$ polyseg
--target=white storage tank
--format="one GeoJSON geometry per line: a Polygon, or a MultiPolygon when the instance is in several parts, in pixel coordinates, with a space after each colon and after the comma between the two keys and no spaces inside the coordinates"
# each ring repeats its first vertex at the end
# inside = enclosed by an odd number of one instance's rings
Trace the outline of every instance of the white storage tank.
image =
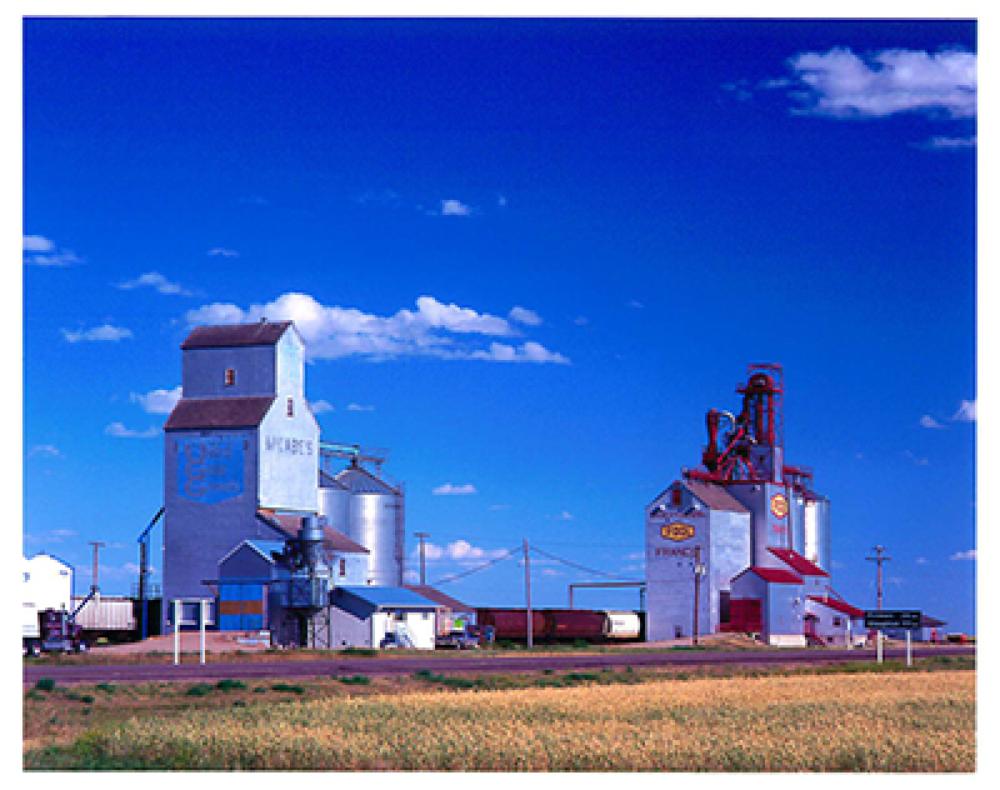
{"type": "Polygon", "coordinates": [[[320,518],[325,520],[326,525],[344,534],[348,534],[351,499],[351,492],[335,478],[320,470],[319,477],[318,502],[317,511],[320,518]]]}
{"type": "Polygon", "coordinates": [[[402,491],[390,485],[356,463],[352,464],[336,475],[334,479],[350,493],[350,501],[347,530],[348,537],[369,550],[367,585],[397,587],[402,585],[404,552],[404,504],[402,491]]]}
{"type": "Polygon", "coordinates": [[[831,568],[830,545],[830,501],[824,497],[811,493],[805,504],[804,533],[804,548],[803,555],[810,561],[829,572],[831,568]]]}

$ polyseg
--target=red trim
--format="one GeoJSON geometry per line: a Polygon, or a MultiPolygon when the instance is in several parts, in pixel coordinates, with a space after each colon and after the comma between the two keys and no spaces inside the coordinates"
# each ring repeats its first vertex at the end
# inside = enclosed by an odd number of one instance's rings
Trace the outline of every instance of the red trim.
{"type": "Polygon", "coordinates": [[[864,616],[864,611],[842,601],[832,598],[824,598],[820,596],[808,596],[808,600],[816,602],[826,606],[834,610],[848,615],[853,618],[859,618],[864,616]]]}
{"type": "Polygon", "coordinates": [[[803,579],[790,571],[776,568],[760,567],[755,566],[748,569],[764,580],[770,583],[799,584],[803,584],[803,579]]]}
{"type": "Polygon", "coordinates": [[[801,575],[806,576],[820,576],[829,577],[829,573],[805,558],[802,555],[791,549],[775,547],[768,547],[768,551],[795,571],[801,575]]]}

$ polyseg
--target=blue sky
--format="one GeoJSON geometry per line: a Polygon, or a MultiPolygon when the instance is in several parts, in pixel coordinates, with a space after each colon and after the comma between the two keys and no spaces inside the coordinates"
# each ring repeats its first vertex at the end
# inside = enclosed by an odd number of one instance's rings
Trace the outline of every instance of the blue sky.
{"type": "MultiPolygon", "coordinates": [[[[310,347],[306,386],[326,438],[390,449],[387,473],[407,486],[407,530],[431,533],[430,581],[461,572],[527,539],[550,553],[623,578],[641,578],[643,507],[702,452],[705,410],[738,406],[734,389],[748,362],[777,361],[785,365],[787,461],[814,467],[816,488],[832,499],[834,586],[858,606],[874,606],[874,568],[863,559],[876,542],[888,546],[886,606],[923,608],[961,631],[974,629],[975,523],[976,29],[968,22],[107,20],[46,20],[24,25],[24,551],[48,550],[77,565],[79,590],[89,584],[90,540],[103,540],[102,587],[126,593],[135,579],[136,536],[161,503],[163,414],[180,379],[179,344],[193,322],[268,317],[296,318],[310,347]]],[[[442,588],[474,603],[521,604],[522,569],[509,559],[442,588]]],[[[567,583],[595,577],[537,557],[535,604],[564,605],[567,583]]],[[[630,606],[633,592],[581,596],[580,605],[630,606]]]]}

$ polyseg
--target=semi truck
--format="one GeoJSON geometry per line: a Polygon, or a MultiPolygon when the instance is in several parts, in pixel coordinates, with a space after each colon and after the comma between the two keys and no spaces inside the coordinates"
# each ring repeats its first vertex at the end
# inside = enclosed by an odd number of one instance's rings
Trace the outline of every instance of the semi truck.
{"type": "Polygon", "coordinates": [[[83,636],[83,628],[74,620],[79,608],[71,614],[64,609],[49,608],[39,611],[31,604],[24,604],[23,637],[23,656],[40,656],[43,652],[82,653],[90,648],[83,636]]]}

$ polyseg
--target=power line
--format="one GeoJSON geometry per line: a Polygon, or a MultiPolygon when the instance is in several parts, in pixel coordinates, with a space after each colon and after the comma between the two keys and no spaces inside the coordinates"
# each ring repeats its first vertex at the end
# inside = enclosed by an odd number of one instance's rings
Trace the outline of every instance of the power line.
{"type": "Polygon", "coordinates": [[[444,577],[434,582],[433,585],[438,585],[451,582],[485,569],[509,557],[521,548],[519,546],[506,551],[503,555],[497,557],[483,564],[460,573],[444,577]]]}
{"type": "Polygon", "coordinates": [[[549,558],[582,571],[604,577],[614,579],[621,579],[621,574],[611,574],[593,569],[556,556],[541,549],[536,546],[531,546],[531,549],[549,558]]]}

